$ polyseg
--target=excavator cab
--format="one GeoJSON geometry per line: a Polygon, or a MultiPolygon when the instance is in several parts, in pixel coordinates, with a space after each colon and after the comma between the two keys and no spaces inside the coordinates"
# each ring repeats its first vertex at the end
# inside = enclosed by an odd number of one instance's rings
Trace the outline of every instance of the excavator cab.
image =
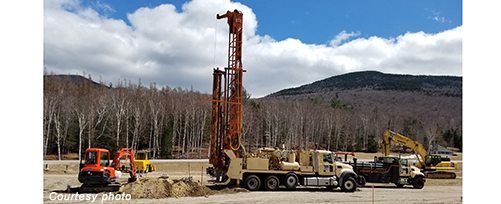
{"type": "Polygon", "coordinates": [[[441,162],[442,160],[440,156],[436,155],[429,155],[426,159],[425,164],[426,162],[427,167],[429,165],[434,166],[441,162]]]}
{"type": "Polygon", "coordinates": [[[116,177],[114,168],[110,167],[110,154],[109,150],[105,149],[97,148],[88,148],[85,152],[85,162],[84,162],[78,177],[78,179],[81,183],[94,185],[103,184],[108,184],[114,182],[116,177]]]}

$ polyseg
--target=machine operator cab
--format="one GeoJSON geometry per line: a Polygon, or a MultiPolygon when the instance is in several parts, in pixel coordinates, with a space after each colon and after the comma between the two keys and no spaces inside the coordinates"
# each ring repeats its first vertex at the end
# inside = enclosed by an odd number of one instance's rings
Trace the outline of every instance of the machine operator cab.
{"type": "Polygon", "coordinates": [[[105,149],[95,148],[88,148],[85,152],[84,159],[80,164],[80,169],[90,166],[96,167],[103,166],[110,166],[111,164],[110,158],[110,154],[109,150],[105,149]]]}
{"type": "Polygon", "coordinates": [[[319,174],[324,175],[335,175],[335,167],[333,159],[334,158],[332,153],[330,152],[318,151],[318,161],[321,161],[318,166],[319,170],[319,174]]]}
{"type": "Polygon", "coordinates": [[[342,162],[337,160],[336,158],[336,154],[334,152],[323,150],[315,150],[311,157],[310,158],[310,163],[314,165],[314,169],[315,167],[316,161],[311,161],[311,159],[317,159],[318,163],[318,173],[321,175],[330,175],[328,176],[340,175],[345,171],[353,171],[353,167],[342,162]]]}
{"type": "Polygon", "coordinates": [[[120,172],[112,167],[111,168],[110,151],[106,149],[96,148],[88,148],[85,152],[85,161],[80,164],[79,182],[83,183],[92,184],[97,184],[110,183],[115,181],[115,179],[121,177],[121,172],[120,172]]]}
{"type": "Polygon", "coordinates": [[[92,150],[94,151],[90,151],[86,152],[85,159],[85,164],[91,165],[95,165],[99,164],[99,166],[110,166],[110,158],[109,151],[107,150],[102,151],[96,150],[92,150]]]}

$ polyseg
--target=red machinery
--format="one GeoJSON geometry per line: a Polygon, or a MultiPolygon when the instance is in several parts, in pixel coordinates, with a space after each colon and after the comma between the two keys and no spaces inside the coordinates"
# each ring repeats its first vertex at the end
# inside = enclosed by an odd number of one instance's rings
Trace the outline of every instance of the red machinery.
{"type": "Polygon", "coordinates": [[[238,158],[242,150],[241,145],[242,113],[242,97],[243,93],[242,80],[243,71],[242,58],[242,48],[243,14],[237,10],[229,11],[222,15],[217,14],[216,19],[227,18],[227,22],[229,26],[229,39],[228,62],[228,67],[224,68],[224,71],[217,68],[214,69],[213,76],[212,113],[210,155],[210,163],[214,167],[207,170],[209,174],[215,177],[220,181],[223,181],[228,167],[228,162],[225,154],[223,150],[232,150],[238,158]]]}
{"type": "Polygon", "coordinates": [[[92,192],[111,191],[115,191],[119,189],[120,185],[117,181],[117,179],[121,173],[119,170],[120,164],[120,159],[124,157],[128,157],[130,161],[130,177],[127,182],[133,182],[137,180],[134,164],[134,153],[133,149],[127,148],[122,148],[115,153],[113,161],[110,164],[110,150],[99,148],[88,148],[85,152],[85,162],[82,167],[79,174],[78,179],[82,184],[80,188],[80,192],[92,192]]]}

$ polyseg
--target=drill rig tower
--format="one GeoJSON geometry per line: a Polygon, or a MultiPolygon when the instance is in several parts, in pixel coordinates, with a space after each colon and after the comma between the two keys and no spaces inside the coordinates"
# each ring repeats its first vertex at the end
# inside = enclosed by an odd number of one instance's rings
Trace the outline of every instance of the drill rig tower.
{"type": "Polygon", "coordinates": [[[243,93],[242,80],[243,71],[242,58],[242,48],[243,14],[237,10],[229,11],[222,15],[217,14],[215,18],[220,19],[226,18],[229,26],[229,33],[228,62],[228,66],[222,70],[215,68],[213,74],[212,112],[209,162],[214,166],[207,169],[207,173],[216,178],[216,182],[223,182],[229,179],[226,175],[230,161],[227,157],[225,151],[232,151],[238,157],[242,157],[245,151],[241,145],[242,113],[242,97],[243,93]]]}

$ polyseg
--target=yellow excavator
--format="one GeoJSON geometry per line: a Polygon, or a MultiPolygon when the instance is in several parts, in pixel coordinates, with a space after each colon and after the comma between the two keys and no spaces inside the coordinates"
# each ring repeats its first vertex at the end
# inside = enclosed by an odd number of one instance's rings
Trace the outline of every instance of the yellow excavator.
{"type": "Polygon", "coordinates": [[[422,144],[398,133],[394,132],[390,130],[384,132],[382,145],[383,153],[386,157],[390,155],[390,150],[392,142],[395,142],[411,149],[415,152],[417,160],[415,166],[423,170],[427,178],[446,179],[455,179],[456,177],[455,171],[456,171],[458,167],[457,162],[450,161],[450,158],[439,156],[441,155],[428,155],[426,150],[422,144]]]}

